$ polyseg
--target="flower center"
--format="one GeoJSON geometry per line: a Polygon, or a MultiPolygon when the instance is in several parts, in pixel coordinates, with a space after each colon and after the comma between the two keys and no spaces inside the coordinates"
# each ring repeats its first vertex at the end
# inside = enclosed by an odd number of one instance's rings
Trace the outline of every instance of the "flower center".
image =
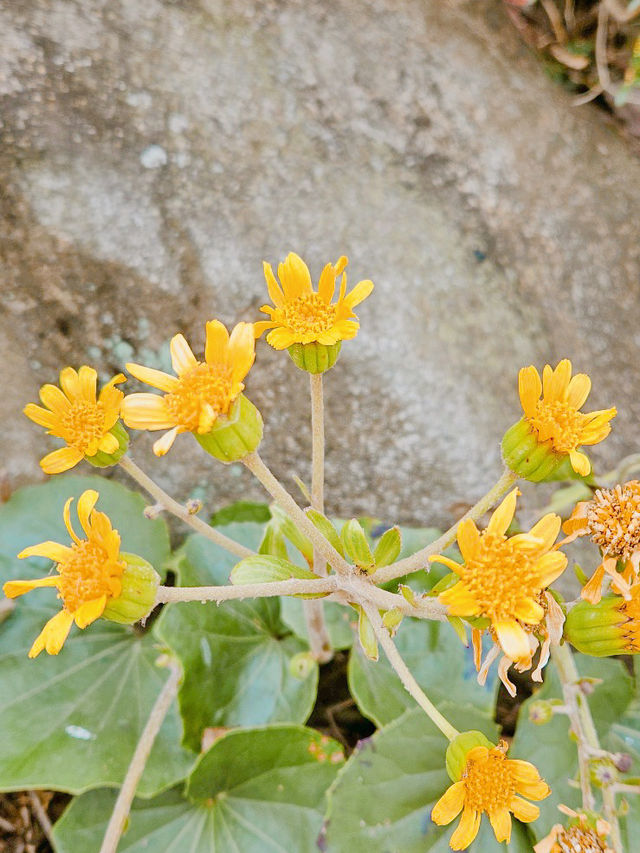
{"type": "Polygon", "coordinates": [[[602,853],[605,849],[601,841],[597,837],[591,829],[583,829],[577,826],[574,826],[567,829],[561,829],[555,839],[561,853],[602,853]]]}
{"type": "Polygon", "coordinates": [[[537,402],[535,414],[529,420],[532,428],[537,432],[539,441],[551,440],[554,449],[559,452],[566,453],[576,449],[579,443],[581,434],[588,417],[569,404],[561,401],[547,402],[541,400],[537,402]]]}
{"type": "Polygon", "coordinates": [[[598,490],[589,504],[587,511],[587,521],[588,529],[593,541],[600,546],[606,555],[622,560],[628,560],[640,547],[640,484],[632,482],[609,490],[598,490]]]}
{"type": "Polygon", "coordinates": [[[177,424],[190,431],[208,432],[219,415],[227,413],[231,402],[232,372],[230,367],[218,364],[200,363],[179,378],[179,386],[173,391],[165,396],[166,403],[177,424]]]}
{"type": "Polygon", "coordinates": [[[540,590],[539,575],[535,568],[536,554],[531,555],[517,549],[509,539],[484,531],[481,535],[481,542],[475,558],[468,561],[463,568],[462,579],[482,609],[482,615],[494,620],[513,617],[514,610],[523,597],[535,598],[540,590]]]}
{"type": "Polygon", "coordinates": [[[309,293],[297,297],[287,303],[284,309],[285,324],[294,332],[301,334],[313,332],[319,334],[330,329],[336,318],[336,306],[325,302],[317,293],[309,293]]]}
{"type": "Polygon", "coordinates": [[[95,541],[85,540],[72,546],[72,553],[66,562],[57,565],[61,577],[59,588],[60,597],[64,603],[65,609],[73,613],[83,604],[106,595],[111,598],[117,589],[117,579],[121,577],[125,564],[109,560],[107,550],[95,541]]]}
{"type": "Polygon", "coordinates": [[[489,753],[486,761],[480,761],[468,760],[462,775],[465,786],[465,804],[470,808],[480,812],[490,812],[497,809],[509,808],[516,791],[515,784],[508,764],[504,754],[501,749],[493,749],[489,753]]]}
{"type": "Polygon", "coordinates": [[[105,414],[103,405],[99,402],[95,403],[81,400],[73,402],[61,418],[61,424],[64,431],[64,437],[67,444],[84,453],[92,442],[99,440],[105,434],[105,414]]]}

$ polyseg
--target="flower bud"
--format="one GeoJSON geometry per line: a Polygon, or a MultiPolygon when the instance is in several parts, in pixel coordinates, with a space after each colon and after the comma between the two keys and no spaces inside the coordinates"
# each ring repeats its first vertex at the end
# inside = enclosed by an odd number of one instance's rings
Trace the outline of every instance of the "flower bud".
{"type": "Polygon", "coordinates": [[[628,648],[624,626],[628,619],[621,611],[624,601],[620,596],[610,595],[603,597],[599,603],[595,605],[583,600],[568,611],[564,627],[564,638],[579,651],[592,656],[603,657],[627,653],[632,650],[628,648]]]}
{"type": "Polygon", "coordinates": [[[317,667],[317,664],[311,652],[300,652],[292,657],[289,662],[289,673],[295,678],[302,681],[306,680],[317,667]]]}
{"type": "Polygon", "coordinates": [[[557,453],[550,442],[539,442],[537,435],[532,429],[527,419],[523,418],[507,430],[502,441],[502,453],[505,464],[518,476],[532,482],[540,482],[549,478],[557,471],[567,458],[566,454],[557,453]]]}
{"type": "Polygon", "coordinates": [[[112,453],[106,453],[100,450],[92,456],[85,455],[85,460],[95,467],[102,468],[109,467],[115,465],[127,451],[129,443],[129,436],[123,424],[118,420],[114,426],[108,432],[117,439],[119,445],[118,449],[112,453]]]}
{"type": "Polygon", "coordinates": [[[295,343],[288,347],[289,354],[295,365],[300,369],[312,374],[320,374],[325,372],[334,366],[337,360],[341,346],[341,340],[332,345],[325,345],[314,341],[306,344],[300,343],[295,343]]]}
{"type": "Polygon", "coordinates": [[[261,441],[263,432],[263,421],[259,410],[241,393],[232,404],[227,415],[218,416],[215,421],[211,431],[205,434],[193,433],[198,442],[206,452],[223,462],[228,463],[238,461],[256,450],[261,441]]]}
{"type": "Polygon", "coordinates": [[[536,725],[544,725],[551,721],[553,717],[553,706],[550,702],[542,700],[536,700],[530,704],[528,709],[529,713],[529,721],[536,725]]]}
{"type": "Polygon", "coordinates": [[[589,769],[590,780],[594,787],[601,788],[613,784],[619,780],[619,775],[613,760],[609,758],[599,758],[590,760],[589,769]]]}
{"type": "Polygon", "coordinates": [[[121,577],[121,591],[118,597],[108,599],[107,604],[102,615],[106,619],[122,624],[133,624],[148,616],[155,604],[157,591],[160,581],[160,576],[150,563],[137,555],[121,552],[120,557],[125,561],[125,568],[121,577]]]}
{"type": "Polygon", "coordinates": [[[446,767],[448,775],[454,783],[460,780],[466,763],[468,751],[480,745],[492,750],[494,746],[483,733],[474,730],[460,733],[450,743],[446,752],[446,767]]]}

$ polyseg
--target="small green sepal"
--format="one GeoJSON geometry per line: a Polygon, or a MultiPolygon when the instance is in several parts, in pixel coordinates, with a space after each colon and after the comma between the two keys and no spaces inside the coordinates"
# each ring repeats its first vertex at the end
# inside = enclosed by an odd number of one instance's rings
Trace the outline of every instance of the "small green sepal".
{"type": "Polygon", "coordinates": [[[469,751],[478,746],[483,746],[490,750],[495,747],[484,734],[478,731],[469,731],[458,734],[450,743],[446,752],[446,767],[448,775],[453,782],[460,781],[466,762],[466,758],[469,751]]]}
{"type": "Polygon", "coordinates": [[[341,531],[341,537],[345,550],[357,567],[368,573],[374,572],[376,566],[373,554],[368,543],[363,529],[356,519],[352,519],[346,522],[341,531]]]}
{"type": "Polygon", "coordinates": [[[628,618],[619,610],[624,603],[624,599],[617,595],[605,595],[597,605],[583,600],[569,610],[564,625],[564,638],[579,651],[585,654],[598,657],[634,653],[627,646],[625,638],[624,625],[628,618]]]}
{"type": "Polygon", "coordinates": [[[390,565],[396,561],[401,551],[402,547],[401,533],[398,527],[392,527],[381,536],[376,546],[374,553],[374,561],[376,569],[390,565]]]}
{"type": "Polygon", "coordinates": [[[344,547],[340,537],[331,521],[324,515],[320,512],[311,508],[307,508],[306,513],[314,525],[322,534],[342,557],[345,557],[344,547]]]}
{"type": "Polygon", "coordinates": [[[129,435],[121,421],[117,421],[116,423],[108,432],[118,440],[119,446],[117,450],[110,454],[100,451],[92,456],[85,456],[85,460],[95,467],[100,468],[110,467],[118,463],[121,458],[127,451],[129,443],[129,435]]]}
{"type": "Polygon", "coordinates": [[[305,344],[299,343],[292,344],[288,349],[289,354],[295,365],[300,369],[312,374],[320,374],[325,372],[334,366],[337,360],[341,346],[340,341],[332,345],[324,345],[317,342],[313,342],[305,344]]]}
{"type": "Polygon", "coordinates": [[[109,599],[102,616],[108,620],[121,624],[133,624],[147,617],[155,605],[158,586],[161,579],[159,575],[150,563],[137,555],[121,552],[120,557],[125,561],[125,569],[120,579],[122,587],[119,597],[109,599]]]}
{"type": "Polygon", "coordinates": [[[217,418],[210,432],[203,434],[193,433],[197,441],[206,452],[224,463],[231,463],[242,459],[257,449],[261,441],[263,432],[263,421],[259,411],[244,395],[240,394],[231,406],[228,414],[217,418]]]}
{"type": "Polygon", "coordinates": [[[540,442],[526,418],[522,418],[505,432],[502,442],[502,457],[507,467],[524,480],[528,480],[533,483],[539,483],[545,480],[551,479],[561,466],[568,461],[569,457],[567,453],[557,453],[553,448],[550,441],[540,442]]]}
{"type": "Polygon", "coordinates": [[[378,641],[370,621],[361,605],[353,605],[358,613],[358,635],[361,646],[365,654],[370,660],[377,661],[379,656],[378,645],[378,641]]]}

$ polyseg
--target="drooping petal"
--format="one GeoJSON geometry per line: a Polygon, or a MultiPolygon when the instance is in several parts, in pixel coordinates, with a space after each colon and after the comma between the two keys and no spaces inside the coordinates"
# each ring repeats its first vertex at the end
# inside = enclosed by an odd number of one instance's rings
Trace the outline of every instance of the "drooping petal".
{"type": "Polygon", "coordinates": [[[22,550],[17,556],[22,559],[34,556],[48,558],[58,564],[63,562],[69,558],[72,554],[72,549],[59,543],[48,540],[22,550]]]}
{"type": "Polygon", "coordinates": [[[170,348],[173,370],[179,377],[193,368],[197,366],[198,363],[189,345],[183,335],[179,333],[172,338],[170,344],[170,348]]]}
{"type": "Polygon", "coordinates": [[[279,308],[283,308],[285,303],[285,297],[277,282],[273,273],[271,265],[264,261],[263,264],[263,269],[270,298],[274,305],[279,308]]]}
{"type": "Polygon", "coordinates": [[[603,565],[600,565],[596,570],[590,579],[581,590],[581,597],[592,604],[598,604],[602,596],[602,585],[605,573],[603,565]]]}
{"type": "Polygon", "coordinates": [[[86,628],[90,624],[100,617],[104,611],[106,605],[107,597],[108,596],[104,595],[97,599],[88,601],[84,603],[77,609],[73,615],[77,626],[82,629],[86,628]]]}
{"type": "Polygon", "coordinates": [[[471,634],[474,658],[474,664],[476,668],[476,672],[480,670],[482,659],[482,631],[476,628],[472,628],[471,634]]]}
{"type": "Polygon", "coordinates": [[[489,819],[497,841],[509,843],[511,835],[512,825],[511,816],[508,809],[505,808],[489,812],[489,819]]]}
{"type": "Polygon", "coordinates": [[[178,387],[179,381],[177,377],[168,374],[162,371],[134,363],[127,363],[126,368],[130,374],[140,381],[166,392],[172,392],[178,387]]]}
{"type": "Polygon", "coordinates": [[[587,476],[591,470],[591,464],[589,458],[583,453],[573,449],[569,454],[571,466],[576,473],[582,476],[587,476]]]}
{"type": "Polygon", "coordinates": [[[49,620],[40,634],[36,639],[28,654],[28,658],[35,658],[44,648],[50,655],[57,655],[61,649],[67,637],[73,621],[73,615],[63,609],[49,620]]]}
{"type": "Polygon", "coordinates": [[[520,493],[519,489],[516,487],[504,498],[492,515],[487,528],[487,532],[499,536],[504,535],[512,521],[515,513],[517,498],[520,493]]]}
{"type": "Polygon", "coordinates": [[[91,514],[99,497],[99,493],[92,488],[83,492],[78,501],[77,510],[80,523],[88,538],[91,533],[91,514]]]}
{"type": "Polygon", "coordinates": [[[518,378],[519,390],[519,395],[523,411],[526,417],[530,417],[535,414],[537,402],[540,398],[542,391],[542,383],[537,369],[532,365],[520,370],[518,378]]]}
{"type": "Polygon", "coordinates": [[[166,433],[153,444],[153,451],[155,455],[160,457],[165,455],[170,449],[179,431],[179,427],[175,427],[166,433]]]}
{"type": "Polygon", "coordinates": [[[517,796],[514,796],[510,804],[510,809],[518,820],[527,823],[536,820],[540,813],[540,808],[517,796]]]}
{"type": "Polygon", "coordinates": [[[515,697],[517,693],[517,689],[514,683],[509,679],[508,672],[511,665],[511,661],[509,657],[503,655],[498,665],[498,677],[511,697],[515,697]]]}
{"type": "Polygon", "coordinates": [[[467,806],[464,809],[460,823],[452,835],[449,843],[452,850],[465,850],[475,839],[479,829],[481,817],[481,813],[467,806]]]}
{"type": "Polygon", "coordinates": [[[42,426],[50,430],[54,429],[59,423],[59,418],[52,412],[33,403],[28,403],[23,410],[23,413],[31,420],[40,426],[42,426]]]}
{"type": "Polygon", "coordinates": [[[81,542],[74,530],[71,520],[70,508],[73,501],[73,497],[69,497],[65,503],[63,510],[63,519],[68,532],[71,537],[75,543],[81,542]]]}
{"type": "Polygon", "coordinates": [[[164,396],[148,393],[135,393],[125,397],[122,402],[121,415],[126,425],[132,428],[155,430],[168,429],[175,426],[175,419],[169,411],[164,396]]]}
{"type": "Polygon", "coordinates": [[[502,619],[494,622],[493,627],[495,631],[499,642],[504,652],[511,660],[516,661],[529,656],[529,644],[527,634],[518,622],[514,619],[502,619]]]}
{"type": "Polygon", "coordinates": [[[253,323],[254,336],[257,340],[264,332],[275,328],[278,324],[277,322],[267,321],[258,321],[253,323]]]}
{"type": "Polygon", "coordinates": [[[41,467],[45,473],[50,474],[61,473],[72,468],[84,458],[84,454],[80,451],[73,447],[67,446],[51,452],[44,456],[40,461],[41,467]]]}
{"type": "Polygon", "coordinates": [[[56,587],[60,579],[60,575],[51,575],[45,577],[31,580],[7,581],[3,586],[3,592],[7,598],[13,599],[26,593],[36,588],[45,587],[56,587]]]}
{"type": "Polygon", "coordinates": [[[205,359],[208,364],[227,364],[228,359],[229,341],[229,334],[225,326],[219,320],[215,319],[206,323],[206,332],[205,359]]]}
{"type": "Polygon", "coordinates": [[[591,381],[588,375],[584,374],[576,374],[570,381],[567,390],[567,402],[576,409],[580,409],[585,402],[591,390],[591,381]]]}
{"type": "Polygon", "coordinates": [[[351,309],[352,309],[363,301],[370,295],[374,288],[373,282],[369,280],[362,280],[356,284],[354,288],[349,292],[343,300],[344,305],[351,309]]]}
{"type": "Polygon", "coordinates": [[[440,799],[438,800],[433,809],[431,815],[432,820],[438,825],[446,825],[455,819],[462,810],[464,805],[465,783],[461,780],[451,785],[440,799]]]}
{"type": "Polygon", "coordinates": [[[236,325],[232,331],[229,341],[229,359],[232,369],[232,377],[233,381],[242,381],[249,371],[255,360],[255,338],[253,328],[253,324],[242,322],[236,325]]]}

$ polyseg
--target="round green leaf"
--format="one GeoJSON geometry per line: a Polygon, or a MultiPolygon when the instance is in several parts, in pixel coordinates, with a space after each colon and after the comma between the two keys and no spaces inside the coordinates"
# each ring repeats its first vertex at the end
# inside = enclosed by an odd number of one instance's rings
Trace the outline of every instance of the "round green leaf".
{"type": "MultiPolygon", "coordinates": [[[[134,801],[129,827],[119,845],[119,853],[147,853],[152,850],[167,853],[211,853],[218,850],[241,853],[317,853],[316,841],[321,828],[326,793],[344,759],[340,745],[314,731],[296,726],[271,726],[265,728],[232,732],[220,738],[198,762],[188,782],[187,792],[191,802],[174,789],[153,801],[134,801]]],[[[96,791],[74,800],[53,830],[57,853],[82,853],[98,849],[115,797],[110,792],[96,791]]]]}
{"type": "MultiPolygon", "coordinates": [[[[324,829],[325,850],[355,853],[422,853],[426,850],[441,853],[450,850],[448,840],[457,822],[449,827],[437,827],[430,818],[432,808],[451,783],[445,769],[445,755],[448,741],[435,727],[420,708],[407,712],[366,740],[361,742],[339,774],[329,793],[328,817],[324,829]]],[[[469,849],[470,853],[498,853],[505,850],[514,853],[530,853],[531,845],[523,828],[515,821],[510,845],[497,844],[485,816],[479,837],[469,849]]],[[[495,728],[487,717],[444,704],[439,708],[459,729],[481,729],[495,742],[495,728]]]]}
{"type": "MultiPolygon", "coordinates": [[[[203,729],[214,726],[259,725],[270,722],[304,722],[311,712],[317,691],[318,667],[314,666],[306,678],[300,679],[291,673],[290,660],[309,647],[292,634],[280,619],[280,600],[274,598],[249,601],[231,601],[220,604],[178,603],[165,608],[156,626],[156,633],[177,655],[183,663],[185,678],[178,696],[185,727],[185,743],[195,749],[199,748],[203,729]]],[[[226,583],[235,558],[200,536],[191,536],[187,542],[179,566],[180,585],[197,585],[226,583]]],[[[235,525],[235,532],[228,526],[224,532],[240,541],[238,528],[252,527],[252,541],[243,543],[256,547],[260,537],[260,527],[256,525],[235,525]]]]}
{"type": "MultiPolygon", "coordinates": [[[[495,675],[490,676],[484,688],[478,685],[471,649],[465,648],[449,624],[408,618],[401,624],[395,639],[398,650],[416,679],[435,703],[446,700],[467,704],[487,713],[493,710],[495,691],[495,675]]],[[[410,708],[415,707],[415,702],[405,689],[382,652],[377,662],[369,660],[356,643],[351,650],[348,672],[350,689],[362,713],[379,726],[387,724],[410,708]]]]}

